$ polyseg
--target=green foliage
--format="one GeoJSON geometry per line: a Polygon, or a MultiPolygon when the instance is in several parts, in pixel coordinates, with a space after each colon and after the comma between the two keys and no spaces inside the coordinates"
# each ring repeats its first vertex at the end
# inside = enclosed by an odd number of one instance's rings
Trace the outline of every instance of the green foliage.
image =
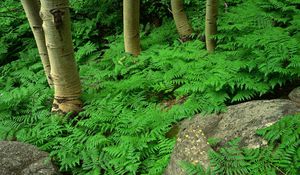
{"type": "Polygon", "coordinates": [[[257,131],[257,133],[263,137],[268,143],[268,145],[263,147],[254,149],[244,148],[240,148],[238,139],[229,142],[227,146],[222,148],[218,151],[211,151],[209,155],[210,157],[210,167],[206,170],[199,164],[195,166],[187,162],[183,162],[182,166],[189,175],[207,175],[218,174],[223,175],[237,174],[241,175],[245,174],[249,175],[284,174],[296,175],[299,173],[300,165],[300,153],[299,155],[300,147],[300,113],[295,115],[287,116],[271,126],[257,131]]]}
{"type": "Polygon", "coordinates": [[[211,175],[210,169],[209,169],[206,171],[201,164],[194,165],[188,162],[184,161],[180,161],[179,164],[179,165],[185,172],[186,173],[189,175],[211,175]]]}
{"type": "MultiPolygon", "coordinates": [[[[121,1],[72,1],[71,7],[73,26],[73,35],[76,54],[76,59],[79,64],[83,90],[84,111],[74,118],[61,117],[50,114],[52,90],[48,87],[37,52],[32,39],[28,41],[27,47],[16,46],[17,51],[13,52],[8,48],[0,49],[5,54],[0,58],[12,59],[11,53],[20,59],[0,67],[0,139],[15,139],[34,144],[49,152],[55,161],[59,164],[61,171],[66,171],[81,175],[92,174],[117,175],[128,174],[144,174],[161,175],[169,160],[175,141],[165,136],[174,123],[198,113],[206,113],[224,111],[227,104],[248,100],[270,92],[289,81],[296,82],[300,76],[300,57],[297,31],[299,27],[298,14],[300,10],[290,10],[287,15],[267,7],[278,1],[268,1],[261,5],[261,1],[228,1],[229,8],[227,13],[221,13],[219,23],[218,48],[216,53],[208,55],[202,42],[197,40],[183,43],[177,40],[178,36],[174,24],[166,18],[161,27],[152,29],[149,34],[142,33],[142,54],[136,58],[124,53],[123,40],[121,34],[121,1]]],[[[186,1],[187,10],[197,31],[203,31],[203,1],[186,1]]],[[[168,1],[158,1],[143,0],[142,4],[144,9],[142,16],[152,14],[161,19],[167,12],[168,1]],[[161,4],[164,10],[155,7],[161,4]]],[[[7,43],[27,41],[25,36],[30,33],[28,24],[22,20],[13,24],[25,26],[16,33],[18,40],[3,40],[1,35],[0,42],[5,41],[7,43]]],[[[222,156],[241,154],[240,150],[226,150],[222,154],[214,155],[221,160],[222,156]]],[[[285,1],[286,6],[297,6],[296,1],[285,1]]],[[[12,27],[14,20],[5,26],[12,27]]],[[[235,162],[241,167],[244,162],[235,162]]],[[[291,148],[290,155],[296,156],[291,148]]],[[[232,173],[240,170],[231,168],[232,173]]],[[[274,134],[267,136],[274,140],[274,134]]],[[[283,171],[290,171],[278,165],[283,171]]],[[[283,136],[290,132],[285,132],[279,137],[283,136]]],[[[7,5],[13,7],[16,3],[7,5]]],[[[6,3],[15,1],[5,0],[6,3]]],[[[248,156],[255,154],[249,152],[248,156]]],[[[222,164],[226,167],[232,165],[222,164]]]]}
{"type": "Polygon", "coordinates": [[[17,0],[4,0],[6,1],[1,1],[0,6],[0,27],[1,25],[0,32],[0,66],[17,59],[19,52],[35,47],[30,29],[24,13],[20,2],[17,0]]]}

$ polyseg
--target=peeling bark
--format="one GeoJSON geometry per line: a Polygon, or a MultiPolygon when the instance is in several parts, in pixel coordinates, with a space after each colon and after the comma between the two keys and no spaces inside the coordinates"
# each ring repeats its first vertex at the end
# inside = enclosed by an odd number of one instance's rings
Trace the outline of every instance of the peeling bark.
{"type": "Polygon", "coordinates": [[[54,89],[54,99],[52,109],[53,112],[58,112],[63,113],[74,112],[76,113],[80,111],[82,107],[82,103],[80,99],[81,91],[81,85],[78,72],[77,67],[74,56],[74,51],[72,42],[70,16],[68,0],[41,0],[41,17],[43,21],[43,29],[45,34],[46,44],[49,56],[49,59],[51,67],[51,76],[53,81],[54,89]]]}

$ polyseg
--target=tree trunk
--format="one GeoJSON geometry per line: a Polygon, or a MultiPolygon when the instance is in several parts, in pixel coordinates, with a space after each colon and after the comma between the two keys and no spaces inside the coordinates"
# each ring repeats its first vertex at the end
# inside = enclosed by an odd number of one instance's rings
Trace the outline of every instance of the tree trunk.
{"type": "Polygon", "coordinates": [[[140,8],[140,0],[123,0],[123,16],[124,34],[124,38],[125,52],[127,52],[135,56],[139,55],[141,50],[140,45],[139,28],[140,8]]]}
{"type": "Polygon", "coordinates": [[[183,39],[188,37],[192,34],[193,30],[189,23],[186,15],[184,11],[184,7],[183,2],[182,0],[171,0],[171,7],[173,16],[177,30],[181,38],[183,39]]]}
{"type": "Polygon", "coordinates": [[[205,29],[206,43],[206,47],[208,52],[213,52],[216,46],[216,40],[212,38],[212,36],[217,34],[217,23],[218,5],[218,0],[207,0],[206,3],[206,20],[205,29]]]}
{"type": "Polygon", "coordinates": [[[53,105],[52,110],[54,112],[59,112],[63,113],[74,112],[76,113],[80,111],[82,106],[82,102],[80,100],[81,90],[81,86],[78,72],[74,56],[74,51],[72,42],[70,16],[68,0],[41,0],[41,15],[43,22],[43,27],[45,35],[46,43],[48,51],[51,68],[51,75],[53,82],[55,92],[53,105]]]}
{"type": "Polygon", "coordinates": [[[44,69],[47,79],[49,86],[52,87],[53,83],[50,75],[50,71],[51,69],[49,60],[48,53],[45,41],[45,37],[44,32],[42,26],[42,20],[39,15],[40,5],[40,4],[39,0],[21,0],[21,2],[25,12],[35,39],[39,53],[44,69]]]}

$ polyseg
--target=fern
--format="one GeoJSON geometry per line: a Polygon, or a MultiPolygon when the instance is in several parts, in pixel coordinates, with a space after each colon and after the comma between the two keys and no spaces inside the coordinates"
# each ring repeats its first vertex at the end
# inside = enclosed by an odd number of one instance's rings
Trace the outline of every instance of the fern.
{"type": "Polygon", "coordinates": [[[289,116],[287,116],[280,120],[272,126],[259,130],[256,132],[268,141],[268,146],[254,149],[240,148],[239,145],[239,139],[229,142],[227,146],[219,149],[219,151],[211,151],[209,155],[210,159],[210,167],[205,171],[201,165],[194,166],[193,164],[187,162],[183,162],[182,166],[188,174],[192,175],[196,174],[199,175],[212,174],[261,174],[259,175],[268,174],[288,174],[295,175],[299,173],[300,166],[299,161],[300,157],[298,153],[300,144],[299,139],[300,134],[299,130],[300,122],[300,114],[289,116]]]}
{"type": "MultiPolygon", "coordinates": [[[[142,0],[142,8],[149,7],[143,11],[145,25],[151,22],[152,18],[164,18],[162,27],[150,29],[150,34],[143,30],[142,43],[143,53],[138,57],[133,57],[124,53],[123,38],[120,32],[121,28],[120,1],[72,1],[71,6],[74,44],[83,87],[84,111],[74,118],[59,117],[50,113],[51,100],[53,92],[47,85],[43,70],[36,47],[24,15],[20,15],[19,11],[13,14],[16,18],[1,21],[4,30],[10,32],[0,37],[0,61],[6,59],[1,63],[0,76],[0,139],[19,140],[37,145],[43,150],[48,151],[59,166],[62,172],[77,174],[102,174],[106,175],[125,174],[146,174],[157,175],[162,173],[167,165],[174,145],[174,140],[164,137],[173,124],[198,113],[207,113],[225,111],[226,105],[259,97],[290,81],[296,82],[300,75],[298,35],[299,19],[298,1],[281,1],[277,0],[267,1],[258,0],[252,1],[226,1],[229,5],[228,12],[224,13],[224,7],[220,6],[221,11],[219,21],[218,48],[214,54],[207,54],[204,43],[198,40],[182,43],[177,40],[178,36],[173,22],[167,17],[171,15],[167,10],[169,1],[142,0]]],[[[254,150],[247,152],[238,148],[224,148],[223,152],[213,154],[228,173],[248,172],[272,174],[279,170],[294,173],[299,166],[297,138],[291,131],[281,133],[277,130],[286,146],[275,150],[278,139],[271,135],[269,137],[274,140],[273,146],[265,150],[254,150]],[[220,162],[225,158],[229,158],[233,163],[220,162]],[[269,158],[258,156],[261,154],[270,155],[269,158]],[[285,161],[280,161],[278,157],[284,157],[285,161]],[[276,152],[271,163],[269,159],[276,152]],[[233,160],[238,155],[239,160],[233,160]]],[[[200,37],[204,27],[202,22],[204,18],[204,1],[188,0],[185,2],[189,16],[197,33],[196,38],[200,37]]],[[[7,9],[5,6],[20,9],[20,4],[12,0],[5,0],[0,10],[7,9]]],[[[211,169],[211,172],[222,171],[211,169]]]]}

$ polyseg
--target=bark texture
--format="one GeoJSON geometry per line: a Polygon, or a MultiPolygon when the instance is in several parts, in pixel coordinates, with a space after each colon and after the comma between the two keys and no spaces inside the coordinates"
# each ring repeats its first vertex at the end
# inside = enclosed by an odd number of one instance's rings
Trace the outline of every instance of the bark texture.
{"type": "Polygon", "coordinates": [[[45,37],[44,32],[42,26],[42,20],[39,15],[40,8],[40,4],[39,0],[21,0],[22,5],[26,14],[26,16],[28,20],[36,42],[39,53],[44,69],[47,79],[49,86],[52,87],[53,83],[50,75],[50,71],[51,69],[49,60],[48,53],[45,41],[45,37]]]}
{"type": "Polygon", "coordinates": [[[189,24],[187,16],[185,12],[184,13],[184,8],[183,1],[181,0],[171,0],[171,7],[173,16],[177,30],[181,38],[185,38],[192,34],[193,30],[190,24],[189,24]]]}
{"type": "Polygon", "coordinates": [[[123,0],[123,16],[124,34],[124,38],[125,52],[129,53],[135,56],[139,55],[141,50],[140,45],[139,27],[140,9],[140,0],[123,0]]]}
{"type": "Polygon", "coordinates": [[[52,110],[54,112],[60,112],[64,113],[71,112],[77,112],[81,111],[82,103],[80,100],[81,91],[81,87],[78,70],[75,62],[73,44],[72,45],[71,29],[70,16],[68,0],[41,0],[41,15],[43,22],[43,27],[45,35],[46,42],[51,68],[51,76],[53,81],[55,94],[54,99],[52,110]]]}
{"type": "Polygon", "coordinates": [[[217,24],[218,6],[218,0],[206,0],[206,18],[205,29],[206,43],[206,47],[208,52],[213,52],[216,46],[216,40],[212,38],[212,36],[217,34],[217,24]]]}

